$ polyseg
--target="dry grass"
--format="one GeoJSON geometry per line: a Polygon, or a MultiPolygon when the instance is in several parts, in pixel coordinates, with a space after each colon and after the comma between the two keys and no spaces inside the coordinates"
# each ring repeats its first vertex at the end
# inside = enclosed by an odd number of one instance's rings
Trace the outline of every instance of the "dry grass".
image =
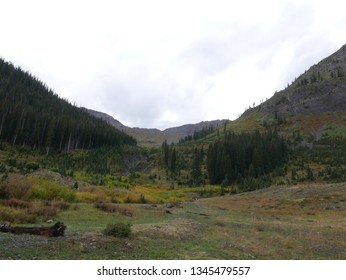
{"type": "Polygon", "coordinates": [[[36,223],[41,221],[45,221],[53,219],[57,216],[60,211],[67,211],[70,207],[70,203],[63,201],[35,201],[21,200],[16,198],[12,198],[8,200],[3,200],[0,205],[0,221],[3,222],[16,223],[20,224],[25,223],[36,223]]]}
{"type": "Polygon", "coordinates": [[[3,195],[7,198],[11,199],[12,198],[19,199],[23,199],[27,198],[30,193],[32,189],[32,183],[24,178],[18,176],[14,176],[10,178],[8,178],[5,182],[4,181],[0,187],[1,187],[3,195]]]}
{"type": "Polygon", "coordinates": [[[50,202],[50,205],[54,208],[58,210],[65,211],[70,209],[71,204],[68,202],[61,200],[57,200],[59,201],[54,201],[50,202]]]}
{"type": "MultiPolygon", "coordinates": [[[[190,191],[195,194],[197,190],[180,188],[170,190],[161,186],[136,186],[126,190],[102,187],[81,187],[76,193],[77,199],[81,193],[87,193],[93,198],[87,203],[67,203],[62,200],[54,201],[37,201],[14,198],[0,202],[0,221],[15,223],[40,223],[57,216],[68,226],[66,238],[55,243],[40,244],[39,250],[37,246],[18,249],[23,257],[31,258],[33,250],[42,258],[77,259],[82,258],[101,259],[346,259],[346,222],[345,218],[346,202],[346,183],[336,184],[303,183],[295,185],[277,186],[248,193],[201,199],[184,202],[190,191]],[[107,224],[113,224],[119,221],[133,223],[133,233],[129,240],[120,241],[116,238],[102,235],[101,232],[107,224]],[[183,201],[172,208],[167,209],[165,204],[122,204],[110,203],[114,199],[131,197],[138,200],[142,193],[148,201],[183,201]],[[82,234],[94,236],[92,242],[82,234]],[[74,211],[74,205],[78,205],[79,211],[74,211]],[[59,255],[51,255],[51,251],[58,252],[59,255]],[[121,248],[115,249],[114,242],[121,248]],[[95,201],[98,197],[106,200],[95,201]]],[[[13,256],[13,251],[0,252],[0,257],[13,256]]],[[[0,246],[6,246],[13,241],[4,241],[0,240],[0,246]]]]}
{"type": "Polygon", "coordinates": [[[142,224],[134,226],[134,234],[144,237],[143,236],[153,239],[157,239],[159,238],[173,240],[175,239],[180,240],[184,240],[195,239],[200,233],[200,225],[189,220],[178,220],[170,223],[150,224],[142,224]]]}
{"type": "Polygon", "coordinates": [[[134,212],[132,209],[121,207],[113,203],[108,203],[101,201],[94,203],[95,208],[99,209],[106,212],[114,213],[118,213],[122,215],[132,217],[134,216],[134,212]]]}
{"type": "Polygon", "coordinates": [[[25,209],[32,207],[32,202],[19,199],[15,198],[11,198],[8,200],[4,200],[2,204],[8,206],[12,208],[16,208],[25,209]]]}
{"type": "Polygon", "coordinates": [[[224,214],[218,214],[218,223],[223,225],[221,233],[230,237],[229,245],[237,247],[232,240],[242,244],[241,252],[246,252],[255,258],[264,259],[270,258],[275,259],[346,259],[346,241],[344,237],[346,232],[346,222],[344,212],[346,208],[346,184],[301,184],[301,185],[282,187],[274,187],[250,193],[204,200],[200,202],[213,208],[210,214],[214,215],[223,208],[224,214]]]}

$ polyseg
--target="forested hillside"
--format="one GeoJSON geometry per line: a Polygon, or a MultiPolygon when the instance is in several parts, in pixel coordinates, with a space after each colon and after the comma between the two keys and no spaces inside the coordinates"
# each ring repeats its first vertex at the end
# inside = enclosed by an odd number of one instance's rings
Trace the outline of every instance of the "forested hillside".
{"type": "Polygon", "coordinates": [[[227,184],[234,184],[247,177],[254,178],[267,174],[271,171],[283,165],[287,159],[287,148],[285,142],[276,132],[269,131],[260,135],[260,132],[239,134],[229,133],[223,141],[218,141],[210,145],[208,151],[207,166],[209,178],[211,184],[220,184],[224,180],[228,180],[227,184]]]}
{"type": "Polygon", "coordinates": [[[84,109],[78,108],[61,98],[39,80],[28,73],[0,59],[0,139],[14,145],[27,145],[35,149],[45,150],[49,151],[50,148],[57,150],[87,149],[105,146],[118,146],[124,144],[135,144],[137,140],[116,129],[105,122],[90,115],[84,109]]]}

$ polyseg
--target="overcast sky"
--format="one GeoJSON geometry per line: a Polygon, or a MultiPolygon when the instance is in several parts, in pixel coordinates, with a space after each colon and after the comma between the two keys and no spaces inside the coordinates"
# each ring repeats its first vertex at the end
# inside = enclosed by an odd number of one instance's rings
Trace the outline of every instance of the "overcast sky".
{"type": "Polygon", "coordinates": [[[314,64],[339,49],[346,41],[346,10],[343,1],[331,0],[326,1],[312,0],[244,0],[238,1],[204,0],[140,0],[106,1],[102,0],[88,1],[61,0],[57,1],[36,1],[0,0],[0,56],[36,76],[62,97],[77,105],[105,112],[129,126],[165,128],[184,124],[216,119],[235,119],[250,105],[270,97],[314,64]]]}

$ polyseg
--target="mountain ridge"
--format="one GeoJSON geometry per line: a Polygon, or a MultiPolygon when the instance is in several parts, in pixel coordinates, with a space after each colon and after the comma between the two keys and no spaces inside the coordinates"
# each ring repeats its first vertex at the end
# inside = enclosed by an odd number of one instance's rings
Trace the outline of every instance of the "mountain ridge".
{"type": "Polygon", "coordinates": [[[177,142],[181,139],[185,137],[193,135],[194,132],[198,132],[211,126],[215,127],[219,127],[228,122],[228,120],[224,119],[221,120],[203,121],[193,124],[186,124],[179,126],[167,128],[163,130],[160,130],[156,128],[148,128],[130,127],[126,126],[106,113],[97,111],[92,109],[82,108],[90,114],[96,117],[104,120],[113,126],[136,138],[139,143],[146,144],[152,144],[150,145],[160,144],[164,141],[167,141],[168,143],[177,142]],[[151,136],[156,136],[156,140],[154,139],[151,141],[147,138],[151,136]]]}
{"type": "MultiPolygon", "coordinates": [[[[237,119],[233,121],[220,120],[208,122],[201,122],[197,124],[188,124],[163,130],[153,129],[133,128],[129,128],[125,126],[118,121],[113,119],[113,124],[138,140],[138,142],[154,144],[161,143],[167,139],[169,143],[177,142],[182,138],[211,125],[220,126],[227,122],[227,129],[235,132],[261,130],[261,129],[275,125],[281,127],[281,130],[291,134],[300,132],[306,136],[320,137],[328,127],[333,124],[344,126],[343,116],[346,115],[346,45],[344,45],[335,52],[310,67],[283,90],[278,91],[270,98],[264,102],[254,107],[247,110],[237,119]],[[334,114],[338,112],[341,115],[337,117],[331,117],[330,114],[334,114]]],[[[106,119],[111,120],[109,115],[106,114],[102,116],[106,119]]],[[[215,133],[209,140],[217,137],[215,133]]]]}
{"type": "Polygon", "coordinates": [[[286,116],[294,114],[326,113],[330,112],[343,111],[346,109],[346,100],[345,96],[346,88],[346,45],[343,45],[340,49],[322,60],[318,63],[312,66],[292,82],[286,89],[276,92],[270,99],[259,105],[244,112],[242,116],[246,116],[255,111],[269,113],[276,113],[286,116]]]}
{"type": "Polygon", "coordinates": [[[270,126],[277,126],[285,134],[289,137],[295,134],[304,135],[305,139],[309,138],[314,141],[318,140],[322,136],[330,132],[330,127],[334,125],[333,129],[339,131],[336,133],[346,139],[346,125],[345,120],[346,116],[346,45],[344,45],[335,52],[313,65],[284,89],[275,93],[272,97],[255,107],[248,109],[242,114],[240,118],[228,125],[228,129],[240,131],[247,130],[261,129],[270,126]]]}

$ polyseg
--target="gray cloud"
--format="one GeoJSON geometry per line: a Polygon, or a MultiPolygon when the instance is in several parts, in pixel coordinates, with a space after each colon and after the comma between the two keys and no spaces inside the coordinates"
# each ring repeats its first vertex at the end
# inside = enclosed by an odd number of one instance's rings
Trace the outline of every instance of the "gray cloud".
{"type": "Polygon", "coordinates": [[[338,0],[323,1],[301,0],[264,1],[247,0],[235,2],[221,0],[205,1],[158,1],[154,0],[142,1],[132,0],[119,2],[109,1],[29,1],[14,0],[0,6],[3,12],[0,22],[1,26],[6,26],[0,38],[0,56],[31,72],[50,86],[60,95],[78,105],[105,112],[132,126],[162,128],[209,119],[226,118],[233,119],[252,103],[270,96],[312,65],[333,52],[343,45],[346,32],[346,19],[343,10],[338,8],[338,0]]]}

